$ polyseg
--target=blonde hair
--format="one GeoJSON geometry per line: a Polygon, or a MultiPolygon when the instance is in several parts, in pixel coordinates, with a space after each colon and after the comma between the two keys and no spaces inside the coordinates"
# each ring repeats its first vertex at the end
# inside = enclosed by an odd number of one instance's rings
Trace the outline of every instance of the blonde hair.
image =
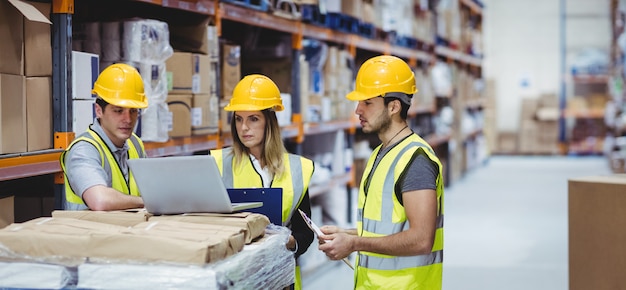
{"type": "MultiPolygon", "coordinates": [[[[270,109],[266,109],[261,111],[264,116],[266,121],[265,126],[265,133],[262,152],[260,158],[261,158],[260,162],[265,165],[270,173],[274,176],[281,176],[284,171],[283,157],[286,152],[282,138],[275,111],[270,109]]],[[[245,158],[249,158],[249,150],[241,141],[238,135],[236,127],[236,123],[233,119],[231,122],[231,131],[233,139],[232,153],[234,156],[234,164],[240,164],[245,158]]]]}

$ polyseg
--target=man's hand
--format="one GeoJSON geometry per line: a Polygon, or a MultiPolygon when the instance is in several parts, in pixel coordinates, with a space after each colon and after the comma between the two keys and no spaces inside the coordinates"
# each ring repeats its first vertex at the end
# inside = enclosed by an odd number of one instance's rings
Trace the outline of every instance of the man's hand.
{"type": "Polygon", "coordinates": [[[333,225],[325,225],[320,228],[320,229],[323,233],[327,235],[344,232],[345,231],[341,228],[333,225]]]}
{"type": "MultiPolygon", "coordinates": [[[[354,251],[354,246],[355,242],[358,237],[353,235],[346,234],[346,233],[339,232],[331,234],[324,235],[319,237],[320,241],[319,250],[323,251],[329,259],[334,260],[339,260],[345,258],[349,255],[354,251]]],[[[338,229],[340,228],[334,227],[338,229]]]]}

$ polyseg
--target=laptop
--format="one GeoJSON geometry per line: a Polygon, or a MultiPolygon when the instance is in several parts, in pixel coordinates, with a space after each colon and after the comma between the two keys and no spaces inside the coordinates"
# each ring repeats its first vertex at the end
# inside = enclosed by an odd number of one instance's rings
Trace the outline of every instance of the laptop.
{"type": "Polygon", "coordinates": [[[196,155],[192,156],[181,156],[129,159],[128,164],[142,196],[146,210],[151,214],[213,213],[230,213],[263,206],[263,202],[250,202],[232,203],[221,177],[214,157],[209,155],[196,155]]]}

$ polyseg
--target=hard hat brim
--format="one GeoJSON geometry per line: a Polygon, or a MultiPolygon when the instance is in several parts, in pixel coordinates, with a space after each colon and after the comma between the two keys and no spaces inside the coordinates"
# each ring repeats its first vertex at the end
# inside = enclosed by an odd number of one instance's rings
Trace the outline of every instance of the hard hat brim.
{"type": "Polygon", "coordinates": [[[231,111],[229,112],[236,111],[261,111],[265,109],[271,108],[275,111],[283,111],[285,106],[281,105],[275,105],[271,107],[265,107],[248,104],[236,104],[230,105],[230,104],[224,107],[225,112],[226,111],[231,111]]]}
{"type": "Polygon", "coordinates": [[[347,99],[353,101],[361,101],[369,99],[376,97],[378,97],[378,95],[371,95],[365,94],[357,91],[353,91],[349,93],[346,96],[347,99]]]}
{"type": "Polygon", "coordinates": [[[127,108],[144,109],[148,107],[148,102],[146,101],[141,102],[141,101],[120,100],[115,100],[112,102],[110,102],[105,99],[109,104],[125,108],[127,108]]]}

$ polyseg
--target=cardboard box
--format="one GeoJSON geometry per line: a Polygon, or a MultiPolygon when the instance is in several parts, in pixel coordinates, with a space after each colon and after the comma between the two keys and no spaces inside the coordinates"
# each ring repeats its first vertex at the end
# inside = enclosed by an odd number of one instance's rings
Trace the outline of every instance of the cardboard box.
{"type": "Polygon", "coordinates": [[[6,197],[0,198],[0,229],[1,229],[13,223],[14,221],[14,196],[8,196],[10,197],[6,197]]]}
{"type": "Polygon", "coordinates": [[[0,74],[0,154],[25,152],[27,148],[27,135],[26,112],[25,83],[25,77],[16,75],[0,74]]]}
{"type": "Polygon", "coordinates": [[[148,221],[163,221],[163,220],[215,225],[224,225],[242,228],[244,231],[244,235],[245,243],[248,244],[258,238],[263,237],[265,233],[265,228],[270,224],[269,220],[265,215],[246,212],[241,212],[239,213],[226,214],[208,213],[201,213],[178,215],[170,215],[150,216],[148,221]]]}
{"type": "Polygon", "coordinates": [[[172,119],[171,128],[168,133],[169,137],[184,137],[191,136],[191,109],[192,95],[168,95],[166,102],[170,111],[172,115],[172,119]]]}
{"type": "Polygon", "coordinates": [[[84,52],[72,51],[72,99],[77,100],[92,100],[97,97],[91,93],[94,84],[99,74],[99,55],[84,52]]]}
{"type": "MultiPolygon", "coordinates": [[[[237,253],[243,249],[244,243],[244,230],[239,227],[233,227],[225,225],[221,225],[203,224],[161,220],[145,222],[132,227],[129,231],[133,236],[145,235],[152,241],[151,247],[145,247],[145,243],[136,243],[136,247],[142,247],[142,250],[134,251],[146,256],[136,255],[143,260],[166,261],[200,264],[215,262],[237,253]],[[199,245],[203,246],[189,251],[183,247],[178,247],[176,250],[167,248],[171,242],[164,243],[161,251],[158,250],[154,253],[152,246],[159,246],[161,239],[175,241],[183,246],[187,243],[191,245],[199,245]]],[[[105,256],[107,252],[105,249],[101,251],[105,256]]]]}
{"type": "Polygon", "coordinates": [[[197,53],[207,55],[210,53],[208,36],[209,34],[208,17],[197,23],[187,24],[184,25],[179,23],[173,22],[169,23],[169,35],[171,46],[176,50],[197,53]]]}
{"type": "Polygon", "coordinates": [[[27,132],[27,151],[33,151],[53,148],[52,137],[52,84],[51,77],[26,77],[26,110],[27,132]]]}
{"type": "Polygon", "coordinates": [[[19,75],[23,75],[23,69],[24,65],[23,56],[24,45],[23,36],[24,27],[23,26],[23,17],[19,10],[14,7],[9,1],[0,1],[0,39],[3,39],[0,42],[0,73],[19,75]]]}
{"type": "Polygon", "coordinates": [[[341,1],[341,13],[360,19],[361,18],[363,13],[362,11],[362,7],[363,5],[362,0],[348,0],[344,1],[341,1]]]}
{"type": "Polygon", "coordinates": [[[38,9],[45,11],[48,5],[48,16],[50,4],[46,4],[14,0],[12,1],[0,1],[0,40],[0,73],[19,75],[25,75],[25,54],[33,58],[28,64],[28,73],[37,73],[49,71],[47,75],[51,75],[51,63],[52,59],[51,54],[50,22],[47,16],[43,15],[38,9]],[[46,41],[45,34],[46,28],[48,32],[47,39],[47,47],[42,46],[42,41],[46,41]],[[36,64],[39,59],[43,63],[36,64]],[[37,5],[35,9],[32,4],[37,5]]]}
{"type": "Polygon", "coordinates": [[[61,260],[65,263],[73,264],[79,264],[83,262],[85,258],[90,256],[89,250],[93,246],[90,242],[95,234],[101,235],[119,232],[124,229],[123,227],[73,219],[47,218],[38,218],[22,223],[16,223],[8,226],[0,231],[0,240],[3,246],[9,249],[19,257],[26,257],[44,260],[49,259],[53,262],[61,260]]]}
{"type": "Polygon", "coordinates": [[[208,55],[197,54],[184,52],[175,52],[166,62],[166,68],[169,74],[171,74],[172,85],[167,87],[171,88],[170,92],[177,94],[209,94],[216,83],[216,75],[211,73],[211,62],[208,55]]]}
{"type": "Polygon", "coordinates": [[[270,78],[278,87],[281,93],[292,93],[292,75],[291,77],[293,62],[288,58],[282,58],[284,59],[268,60],[254,60],[246,61],[244,68],[246,74],[251,74],[255,73],[264,75],[270,78]]]}
{"type": "Polygon", "coordinates": [[[621,174],[606,176],[594,176],[569,179],[568,184],[569,240],[569,285],[571,290],[584,289],[626,289],[626,279],[622,279],[626,265],[626,204],[626,175],[621,174]]]}
{"type": "Polygon", "coordinates": [[[241,51],[240,46],[231,44],[222,44],[222,48],[221,51],[222,55],[222,59],[221,64],[222,64],[221,85],[221,96],[223,100],[229,100],[232,96],[233,91],[235,87],[241,78],[241,51]]]}
{"type": "Polygon", "coordinates": [[[171,221],[145,222],[129,228],[109,224],[69,218],[40,218],[19,224],[13,224],[0,231],[0,240],[3,245],[18,255],[36,258],[47,263],[60,259],[67,263],[81,263],[87,258],[92,261],[102,262],[174,263],[202,265],[220,260],[242,250],[244,243],[244,233],[240,228],[225,226],[206,225],[171,221]]]}
{"type": "MultiPolygon", "coordinates": [[[[24,72],[25,76],[52,76],[52,57],[51,34],[51,25],[48,23],[33,21],[24,18],[24,72]]],[[[51,8],[51,3],[42,3],[29,1],[28,3],[32,5],[46,18],[50,18],[51,8]]]]}
{"type": "Polygon", "coordinates": [[[192,135],[204,135],[218,132],[219,120],[219,97],[215,94],[197,94],[192,96],[192,107],[191,111],[192,119],[192,135]]]}
{"type": "Polygon", "coordinates": [[[131,227],[143,222],[147,221],[150,215],[147,211],[143,210],[106,211],[101,211],[83,210],[79,211],[61,210],[56,210],[52,212],[52,217],[57,218],[70,218],[96,222],[121,226],[127,227],[131,227]]]}

